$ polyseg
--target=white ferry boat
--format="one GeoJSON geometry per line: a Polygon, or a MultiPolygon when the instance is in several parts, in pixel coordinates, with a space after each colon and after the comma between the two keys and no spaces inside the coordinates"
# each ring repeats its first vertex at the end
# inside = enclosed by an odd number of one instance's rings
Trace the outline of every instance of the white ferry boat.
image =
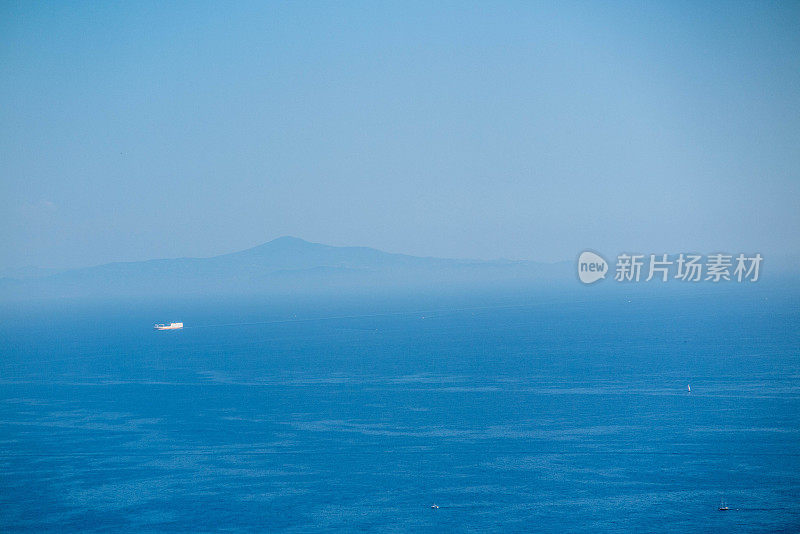
{"type": "Polygon", "coordinates": [[[165,330],[182,329],[183,327],[183,323],[181,322],[173,322],[169,324],[155,324],[154,327],[157,330],[165,330]]]}

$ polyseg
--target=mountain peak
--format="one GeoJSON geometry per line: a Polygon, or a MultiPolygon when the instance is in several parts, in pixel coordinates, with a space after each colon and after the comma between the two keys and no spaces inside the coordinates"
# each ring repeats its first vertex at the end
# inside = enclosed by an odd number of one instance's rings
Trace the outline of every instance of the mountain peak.
{"type": "Polygon", "coordinates": [[[292,236],[282,236],[250,249],[209,258],[186,258],[110,264],[67,271],[33,279],[0,281],[0,298],[28,298],[32,294],[43,296],[59,296],[132,295],[138,298],[144,295],[244,294],[331,291],[384,288],[433,287],[443,284],[475,284],[538,279],[547,275],[534,265],[525,263],[479,262],[417,257],[383,252],[372,248],[333,246],[311,242],[292,236]]]}
{"type": "Polygon", "coordinates": [[[272,256],[276,255],[285,256],[290,255],[295,256],[300,255],[300,256],[335,247],[310,242],[300,238],[292,236],[281,236],[265,243],[240,251],[219,256],[228,258],[235,257],[260,256],[267,255],[272,256]]]}
{"type": "Polygon", "coordinates": [[[267,245],[285,245],[292,244],[296,245],[307,244],[313,244],[305,240],[294,236],[285,235],[274,239],[264,244],[267,245]]]}

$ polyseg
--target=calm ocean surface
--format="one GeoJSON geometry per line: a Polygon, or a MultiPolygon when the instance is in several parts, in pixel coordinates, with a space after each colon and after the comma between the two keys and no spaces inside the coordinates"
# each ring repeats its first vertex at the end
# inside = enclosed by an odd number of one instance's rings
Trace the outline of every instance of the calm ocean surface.
{"type": "Polygon", "coordinates": [[[503,303],[464,299],[421,304],[287,303],[254,302],[78,305],[7,307],[0,318],[0,531],[93,530],[208,531],[356,531],[771,532],[800,530],[800,313],[797,296],[776,292],[756,295],[567,299],[516,299],[503,303]],[[154,332],[152,323],[183,319],[183,331],[154,332]],[[717,511],[722,498],[732,510],[717,511]]]}

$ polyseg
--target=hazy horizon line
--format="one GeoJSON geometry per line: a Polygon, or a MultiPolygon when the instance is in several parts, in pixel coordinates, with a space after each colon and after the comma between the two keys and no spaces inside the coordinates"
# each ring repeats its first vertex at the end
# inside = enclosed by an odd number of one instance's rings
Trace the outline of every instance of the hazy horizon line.
{"type": "Polygon", "coordinates": [[[152,257],[141,259],[119,260],[113,260],[97,263],[74,265],[62,267],[55,267],[43,265],[27,265],[16,267],[8,267],[0,268],[0,277],[7,277],[9,272],[32,270],[52,271],[53,273],[118,264],[140,263],[154,261],[190,259],[210,259],[243,252],[264,246],[277,241],[290,239],[308,244],[335,248],[354,249],[368,249],[394,255],[427,259],[439,259],[459,261],[486,262],[527,262],[551,265],[568,262],[574,259],[562,259],[554,261],[550,261],[522,258],[507,258],[503,257],[493,258],[454,257],[427,255],[419,255],[402,252],[396,252],[372,246],[360,245],[335,245],[308,240],[299,236],[285,234],[274,238],[248,247],[215,254],[207,256],[176,256],[152,257]]]}
{"type": "MultiPolygon", "coordinates": [[[[295,235],[284,234],[248,247],[227,251],[205,256],[171,256],[151,257],[140,259],[113,260],[96,263],[73,265],[58,267],[31,264],[15,267],[0,267],[0,278],[13,278],[13,273],[24,274],[31,271],[50,271],[50,274],[117,264],[124,264],[187,259],[197,260],[210,259],[244,252],[274,243],[283,240],[292,240],[312,245],[344,249],[367,249],[393,255],[425,259],[433,259],[487,263],[498,262],[525,262],[546,265],[553,265],[575,261],[581,252],[586,250],[597,252],[593,247],[585,247],[580,250],[576,250],[573,257],[550,261],[538,259],[497,257],[491,258],[457,257],[442,255],[420,255],[403,252],[397,252],[373,246],[359,245],[336,245],[309,240],[295,235]]],[[[722,252],[731,254],[748,251],[689,250],[673,251],[649,250],[645,251],[631,250],[611,252],[607,251],[598,251],[601,255],[607,256],[606,259],[616,257],[616,253],[669,254],[689,253],[708,254],[722,252]]],[[[785,253],[780,255],[769,254],[770,263],[778,266],[800,261],[800,254],[785,253]]]]}

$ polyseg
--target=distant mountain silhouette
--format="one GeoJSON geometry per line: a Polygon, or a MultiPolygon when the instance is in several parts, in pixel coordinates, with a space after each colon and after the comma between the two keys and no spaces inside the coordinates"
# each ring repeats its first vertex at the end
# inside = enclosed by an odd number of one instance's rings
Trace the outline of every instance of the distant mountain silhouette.
{"type": "Polygon", "coordinates": [[[60,272],[51,275],[25,279],[5,278],[0,281],[0,298],[227,294],[250,294],[356,290],[373,288],[436,287],[441,285],[534,283],[541,284],[566,279],[572,274],[568,264],[543,264],[525,261],[486,261],[431,258],[389,253],[366,247],[339,247],[307,242],[299,238],[285,236],[246,250],[207,258],[162,259],[136,262],[120,262],[60,272]]]}

